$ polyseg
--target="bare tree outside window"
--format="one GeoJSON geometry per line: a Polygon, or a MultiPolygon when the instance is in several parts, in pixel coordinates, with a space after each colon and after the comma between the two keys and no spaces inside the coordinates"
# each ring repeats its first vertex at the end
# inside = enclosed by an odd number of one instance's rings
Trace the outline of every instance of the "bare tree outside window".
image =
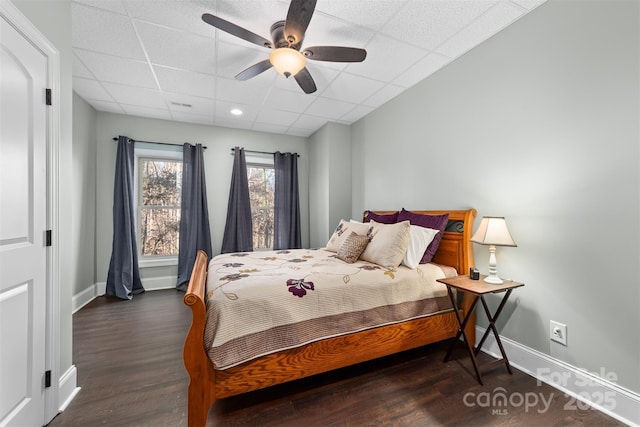
{"type": "Polygon", "coordinates": [[[140,158],[138,171],[139,177],[139,219],[140,223],[139,232],[141,257],[159,256],[173,256],[178,254],[178,250],[182,175],[182,162],[173,160],[140,158]]]}
{"type": "Polygon", "coordinates": [[[254,250],[264,250],[273,248],[274,208],[275,171],[273,167],[260,165],[247,165],[247,171],[250,199],[252,214],[253,240],[254,250]]]}

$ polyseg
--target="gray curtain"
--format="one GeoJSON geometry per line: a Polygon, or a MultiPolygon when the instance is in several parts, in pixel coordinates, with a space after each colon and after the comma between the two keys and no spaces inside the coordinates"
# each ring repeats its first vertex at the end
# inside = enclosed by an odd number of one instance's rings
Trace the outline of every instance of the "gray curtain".
{"type": "Polygon", "coordinates": [[[212,255],[210,230],[207,201],[203,154],[203,148],[201,144],[193,145],[185,143],[183,147],[183,162],[181,208],[179,235],[178,278],[176,289],[186,291],[198,250],[203,250],[208,256],[212,255]]]}
{"type": "Polygon", "coordinates": [[[226,222],[222,245],[221,253],[246,252],[253,250],[252,227],[252,221],[245,153],[243,148],[235,147],[234,152],[234,160],[228,205],[226,222]]]}
{"type": "Polygon", "coordinates": [[[116,166],[114,186],[113,219],[113,235],[112,252],[106,286],[106,295],[115,296],[122,299],[131,299],[133,295],[144,292],[139,273],[135,226],[135,211],[133,193],[134,161],[134,141],[125,136],[119,136],[117,145],[116,166]]]}
{"type": "Polygon", "coordinates": [[[274,225],[274,250],[289,249],[296,249],[301,248],[301,235],[300,216],[297,163],[298,155],[295,153],[285,153],[275,152],[274,157],[275,178],[274,225]]]}

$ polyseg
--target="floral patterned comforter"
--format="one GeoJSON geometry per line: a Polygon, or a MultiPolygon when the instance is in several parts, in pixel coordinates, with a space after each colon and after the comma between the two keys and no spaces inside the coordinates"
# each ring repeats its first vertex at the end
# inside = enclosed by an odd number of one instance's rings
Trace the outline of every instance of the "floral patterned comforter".
{"type": "Polygon", "coordinates": [[[364,261],[348,264],[336,258],[335,253],[323,250],[293,250],[226,254],[217,256],[210,260],[207,283],[207,325],[205,331],[205,345],[216,369],[225,369],[261,356],[326,338],[429,315],[452,308],[444,285],[435,281],[440,278],[456,276],[455,269],[434,264],[423,264],[413,270],[403,266],[389,269],[364,261]]]}

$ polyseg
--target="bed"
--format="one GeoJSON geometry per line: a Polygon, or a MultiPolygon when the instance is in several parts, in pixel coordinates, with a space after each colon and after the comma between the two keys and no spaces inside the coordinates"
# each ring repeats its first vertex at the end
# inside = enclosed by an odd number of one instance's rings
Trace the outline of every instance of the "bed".
{"type": "MultiPolygon", "coordinates": [[[[455,337],[458,330],[455,314],[443,298],[433,300],[432,314],[419,316],[410,315],[408,320],[399,320],[387,312],[381,326],[354,327],[350,332],[336,333],[329,331],[328,338],[295,333],[303,336],[301,344],[282,343],[283,350],[261,348],[244,359],[239,359],[224,347],[233,337],[216,344],[215,336],[227,334],[221,327],[225,315],[213,310],[212,304],[207,305],[208,298],[218,294],[220,298],[234,304],[245,299],[240,279],[245,279],[253,273],[270,271],[272,263],[286,264],[290,271],[297,271],[302,264],[313,264],[315,270],[325,268],[333,262],[333,256],[322,249],[284,251],[277,254],[235,254],[236,258],[214,257],[210,262],[204,252],[198,253],[184,301],[192,310],[192,323],[184,343],[183,360],[190,379],[188,394],[188,426],[205,426],[210,406],[218,399],[233,396],[344,367],[455,337]],[[210,283],[207,293],[207,271],[221,285],[210,283]],[[207,318],[216,319],[207,324],[207,318]]],[[[431,264],[438,266],[447,274],[464,274],[474,265],[471,238],[476,211],[469,209],[442,211],[413,211],[423,215],[448,215],[448,225],[441,238],[431,264]]],[[[342,287],[354,285],[353,279],[357,277],[366,278],[368,274],[384,275],[389,279],[393,276],[406,273],[407,268],[381,268],[358,261],[342,268],[334,274],[343,281],[342,287]]],[[[289,302],[300,303],[313,300],[323,287],[312,287],[313,280],[288,280],[284,293],[290,297],[289,302]]],[[[473,346],[475,340],[475,318],[467,324],[466,332],[473,346]]],[[[427,275],[431,266],[423,265],[412,273],[421,277],[427,275]]],[[[459,296],[463,313],[469,306],[470,298],[464,294],[459,296]]],[[[275,342],[274,336],[261,336],[261,342],[275,342]]],[[[247,325],[246,335],[260,334],[247,325]]],[[[393,215],[393,211],[375,211],[377,215],[393,215]]],[[[340,293],[333,300],[340,301],[345,297],[340,293]]],[[[302,332],[318,329],[317,325],[302,332]]],[[[323,323],[349,323],[340,321],[323,323]]]]}

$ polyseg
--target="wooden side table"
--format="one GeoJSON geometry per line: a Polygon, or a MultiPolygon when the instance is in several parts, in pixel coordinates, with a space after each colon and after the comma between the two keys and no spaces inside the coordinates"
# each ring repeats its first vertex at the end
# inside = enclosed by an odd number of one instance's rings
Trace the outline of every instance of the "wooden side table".
{"type": "Polygon", "coordinates": [[[523,286],[525,284],[512,281],[506,281],[502,284],[498,285],[491,284],[484,282],[484,275],[480,275],[480,280],[472,280],[467,276],[460,276],[449,278],[438,279],[437,281],[446,285],[449,297],[453,305],[457,320],[460,328],[445,357],[444,362],[449,360],[458,341],[461,335],[467,348],[479,383],[483,385],[482,378],[477,364],[476,357],[489,334],[492,330],[502,356],[502,359],[491,362],[488,365],[492,366],[496,364],[505,364],[509,374],[513,374],[497,330],[495,324],[511,293],[515,288],[523,286]],[[489,326],[486,330],[482,338],[477,346],[474,349],[469,342],[465,332],[465,328],[476,306],[479,299],[482,303],[484,310],[489,322],[489,326]],[[474,298],[470,307],[463,320],[461,317],[452,288],[472,294],[474,298]],[[505,293],[495,313],[492,316],[484,298],[485,294],[506,292],[505,293]]]}

